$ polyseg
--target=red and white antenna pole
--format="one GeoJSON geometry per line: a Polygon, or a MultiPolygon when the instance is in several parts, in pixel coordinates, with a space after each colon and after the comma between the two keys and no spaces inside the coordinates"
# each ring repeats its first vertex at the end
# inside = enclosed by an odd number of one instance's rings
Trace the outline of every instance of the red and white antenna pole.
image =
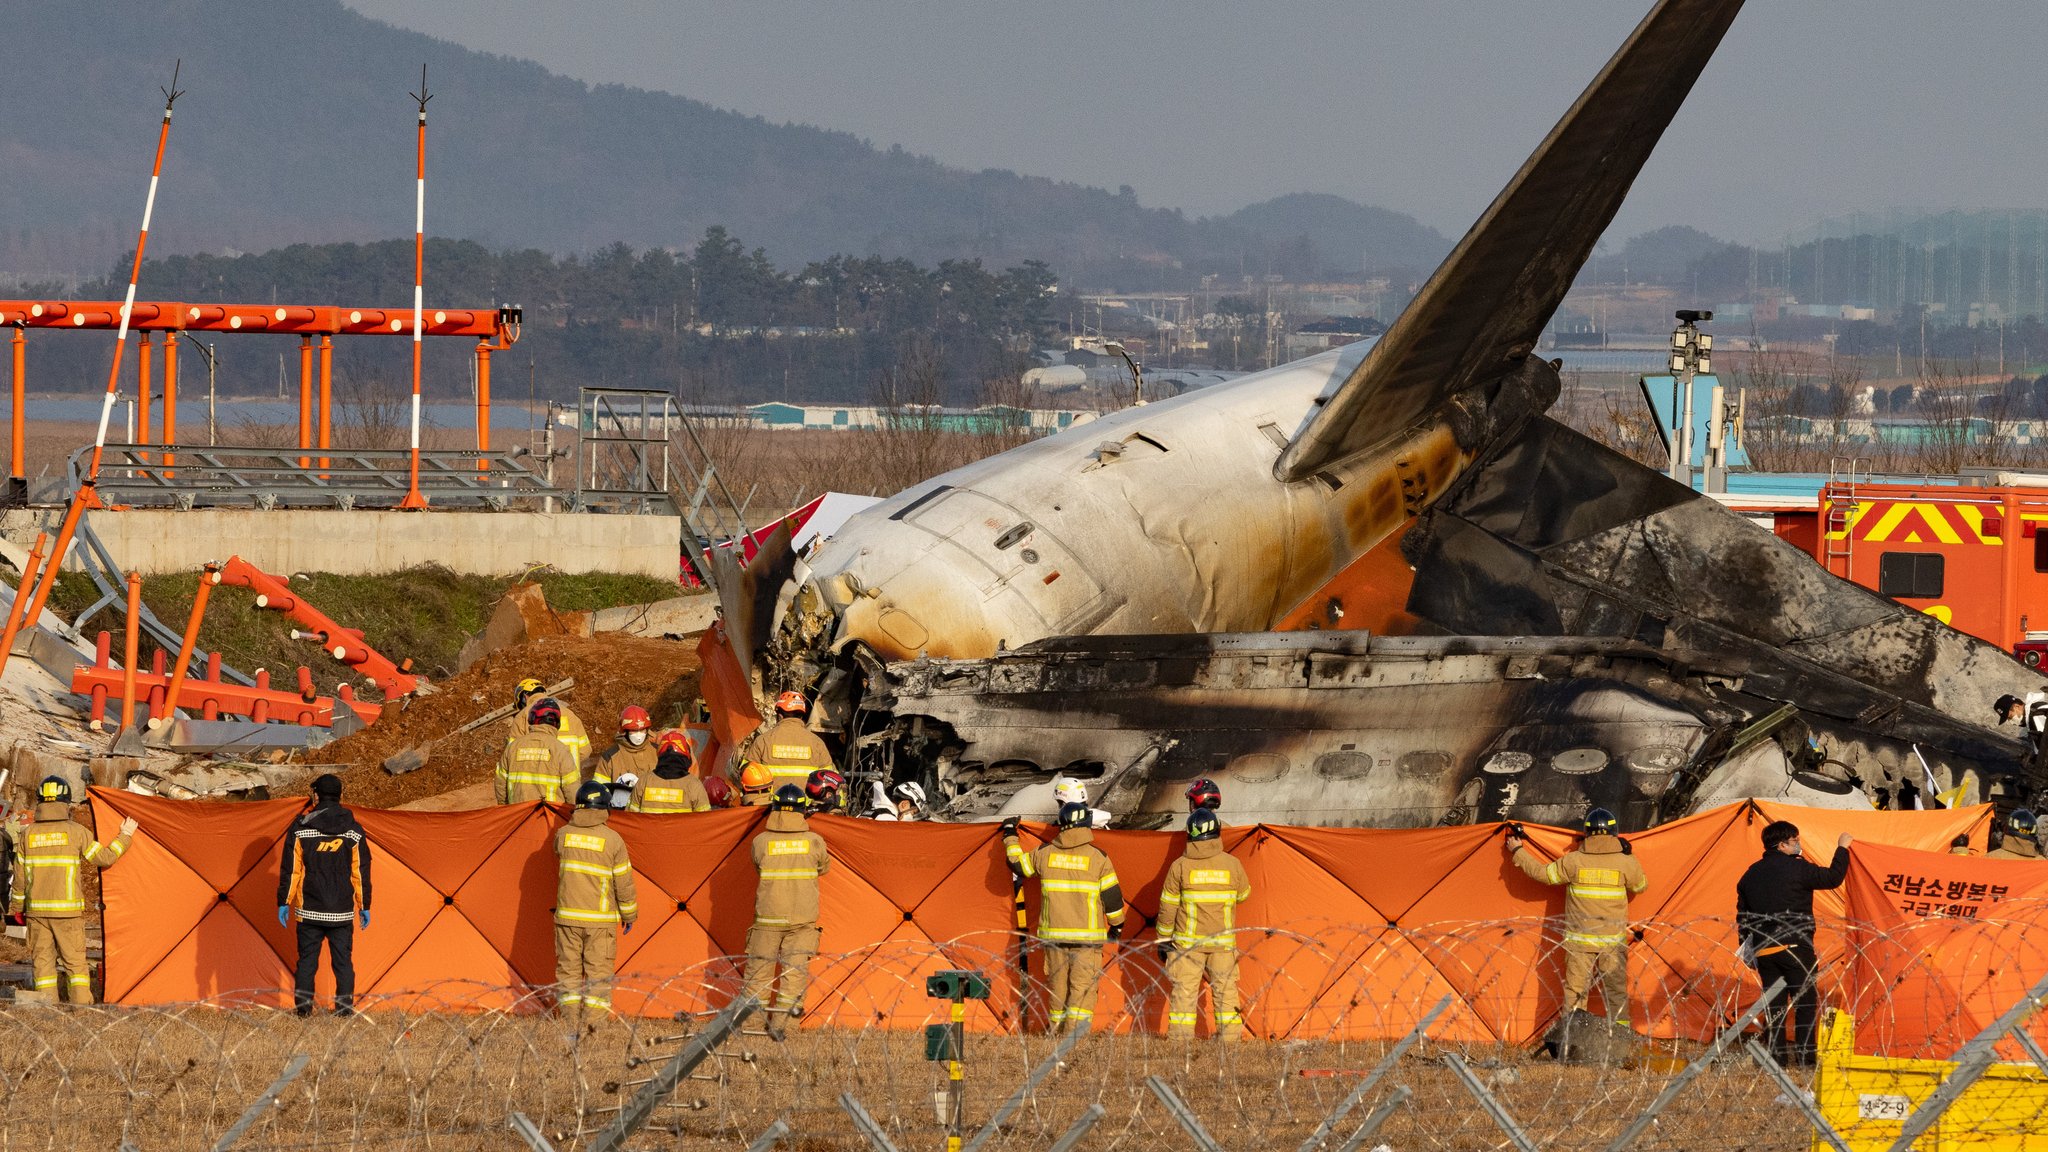
{"type": "Polygon", "coordinates": [[[79,491],[89,506],[100,506],[94,489],[102,457],[111,415],[116,399],[116,387],[137,290],[137,284],[143,259],[171,123],[174,102],[182,93],[177,87],[177,77],[182,65],[180,61],[175,64],[172,85],[162,91],[166,98],[143,215],[119,323],[116,346],[112,360],[90,464],[79,491]]]}
{"type": "MultiPolygon", "coordinates": [[[[101,464],[110,418],[116,399],[116,389],[161,171],[175,100],[184,93],[176,87],[182,61],[175,62],[172,84],[167,88],[160,88],[166,99],[143,216],[121,315],[117,338],[90,463],[70,501],[41,580],[31,588],[18,588],[16,602],[10,612],[22,627],[34,627],[51,592],[85,509],[102,507],[96,492],[96,477],[101,464]],[[29,597],[25,604],[19,598],[25,592],[29,597]]],[[[10,651],[0,649],[0,670],[4,670],[10,651]]]]}
{"type": "Polygon", "coordinates": [[[411,374],[411,422],[408,490],[398,508],[412,510],[424,509],[428,506],[419,488],[419,466],[421,415],[421,386],[423,309],[425,147],[427,119],[427,103],[431,98],[426,85],[426,67],[423,63],[421,89],[411,94],[417,103],[415,278],[413,304],[411,374]]]}

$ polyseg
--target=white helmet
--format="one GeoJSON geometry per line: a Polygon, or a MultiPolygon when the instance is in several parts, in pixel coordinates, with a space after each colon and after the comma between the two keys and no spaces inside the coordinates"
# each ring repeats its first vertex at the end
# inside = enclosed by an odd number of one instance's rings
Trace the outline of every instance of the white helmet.
{"type": "Polygon", "coordinates": [[[924,807],[927,799],[925,790],[918,783],[906,781],[893,786],[892,793],[897,800],[907,800],[920,809],[924,807]]]}
{"type": "Polygon", "coordinates": [[[1087,786],[1079,779],[1067,776],[1058,776],[1053,780],[1053,794],[1056,804],[1063,805],[1071,803],[1088,804],[1087,786]]]}

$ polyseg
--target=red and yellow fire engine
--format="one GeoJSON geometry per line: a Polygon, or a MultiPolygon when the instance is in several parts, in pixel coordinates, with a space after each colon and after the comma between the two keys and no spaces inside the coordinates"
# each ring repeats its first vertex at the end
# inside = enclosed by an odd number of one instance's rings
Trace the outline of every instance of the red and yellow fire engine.
{"type": "Polygon", "coordinates": [[[1831,484],[1821,489],[1816,510],[1778,511],[1774,517],[1775,534],[1815,556],[1829,571],[1934,616],[1958,629],[2011,650],[2029,667],[2040,668],[2048,657],[2048,527],[2048,487],[1893,483],[1831,484]]]}

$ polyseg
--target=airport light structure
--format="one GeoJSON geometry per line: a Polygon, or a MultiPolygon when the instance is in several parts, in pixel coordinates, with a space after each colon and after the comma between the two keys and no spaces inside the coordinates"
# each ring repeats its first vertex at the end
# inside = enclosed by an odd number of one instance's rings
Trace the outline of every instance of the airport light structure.
{"type": "Polygon", "coordinates": [[[1100,354],[1113,353],[1122,358],[1131,372],[1134,384],[1134,397],[1133,406],[1140,406],[1146,403],[1143,393],[1143,381],[1141,365],[1128,351],[1122,343],[1097,337],[1087,337],[1077,342],[1080,349],[1100,354]]]}
{"type": "MultiPolygon", "coordinates": [[[[1712,335],[1698,331],[1698,323],[1712,321],[1713,313],[1708,310],[1680,309],[1675,314],[1678,324],[1672,334],[1670,366],[1679,395],[1675,397],[1673,412],[1678,415],[1678,426],[1670,440],[1671,450],[1669,474],[1673,479],[1690,487],[1691,481],[1695,413],[1692,383],[1697,375],[1711,374],[1712,335]]],[[[1717,401],[1709,435],[1710,446],[1721,423],[1719,409],[1721,405],[1717,401]]]]}

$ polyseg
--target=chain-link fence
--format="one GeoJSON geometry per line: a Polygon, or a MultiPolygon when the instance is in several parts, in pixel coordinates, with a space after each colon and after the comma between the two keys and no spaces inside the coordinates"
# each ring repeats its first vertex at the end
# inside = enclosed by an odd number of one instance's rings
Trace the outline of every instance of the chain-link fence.
{"type": "Polygon", "coordinates": [[[947,1062],[929,1060],[924,1025],[948,1022],[952,1005],[927,994],[924,977],[943,968],[990,974],[990,1002],[975,1004],[964,1033],[960,1135],[974,1149],[1119,1148],[1487,1149],[2029,1147],[2048,1139],[2048,1073],[2026,1019],[2048,986],[2032,953],[1987,951],[1982,942],[2010,937],[2000,922],[1977,922],[1932,952],[1922,929],[1890,935],[1857,924],[1823,931],[1819,1068],[1783,1067],[1761,1046],[1756,984],[1686,978],[1695,946],[1726,939],[1726,924],[1640,925],[1631,952],[1630,1032],[1615,1033],[1593,1016],[1574,1019],[1573,1062],[1556,1058],[1562,957],[1553,945],[1532,965],[1498,944],[1513,933],[1555,934],[1537,920],[1397,929],[1357,926],[1308,934],[1256,931],[1261,964],[1244,969],[1243,1002],[1252,1035],[1237,1044],[1207,1038],[1213,1005],[1201,1002],[1202,1039],[1160,1036],[1168,990],[1152,947],[1112,946],[1103,982],[1116,990],[1091,1035],[1066,1045],[1043,1033],[1045,987],[1037,974],[1014,979],[1019,952],[960,943],[884,945],[814,958],[810,969],[828,989],[834,969],[867,971],[860,996],[820,996],[780,1041],[768,1035],[760,1012],[732,1021],[743,959],[721,958],[621,992],[675,1007],[675,1017],[555,1017],[548,991],[447,984],[361,1001],[356,1016],[301,1019],[274,1007],[275,989],[200,1006],[86,1010],[19,1004],[0,1014],[0,1148],[507,1148],[740,1148],[767,1137],[802,1150],[945,1147],[947,1062]]]}

